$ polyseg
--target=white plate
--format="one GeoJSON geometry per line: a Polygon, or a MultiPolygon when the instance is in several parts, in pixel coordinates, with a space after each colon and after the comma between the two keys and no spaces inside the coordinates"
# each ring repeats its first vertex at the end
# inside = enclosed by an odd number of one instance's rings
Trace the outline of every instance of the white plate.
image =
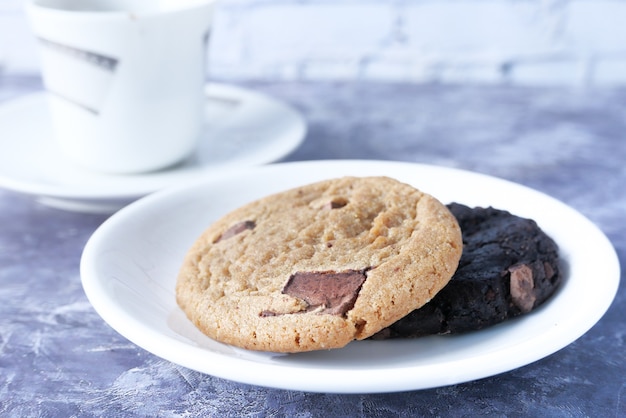
{"type": "Polygon", "coordinates": [[[222,172],[231,169],[267,163],[281,158],[295,149],[303,140],[307,127],[300,114],[287,105],[267,96],[241,88],[220,84],[208,84],[207,89],[206,115],[207,123],[197,152],[184,162],[170,169],[141,175],[108,175],[95,173],[68,163],[56,148],[45,93],[32,94],[0,105],[0,186],[35,196],[45,203],[66,209],[95,212],[112,212],[140,197],[170,185],[187,182],[201,174],[222,172]]]}
{"type": "Polygon", "coordinates": [[[600,319],[615,296],[619,279],[619,264],[613,247],[600,230],[578,212],[551,197],[520,185],[483,175],[447,168],[405,163],[365,161],[316,161],[278,164],[244,170],[219,179],[214,178],[188,186],[160,192],[135,202],[114,215],[97,230],[87,244],[81,262],[81,274],[85,292],[98,313],[116,330],[131,341],[158,356],[191,369],[240,382],[278,388],[320,392],[363,393],[414,390],[464,382],[504,372],[536,361],[566,346],[582,335],[600,319]],[[559,244],[566,273],[564,283],[555,296],[533,313],[482,331],[459,336],[442,336],[408,340],[353,342],[343,349],[287,355],[252,352],[218,343],[200,334],[175,304],[174,287],[178,269],[186,252],[198,235],[217,218],[236,207],[267,194],[319,180],[343,175],[387,175],[412,184],[446,202],[456,201],[473,206],[492,206],[509,210],[521,216],[534,218],[559,244]]]}

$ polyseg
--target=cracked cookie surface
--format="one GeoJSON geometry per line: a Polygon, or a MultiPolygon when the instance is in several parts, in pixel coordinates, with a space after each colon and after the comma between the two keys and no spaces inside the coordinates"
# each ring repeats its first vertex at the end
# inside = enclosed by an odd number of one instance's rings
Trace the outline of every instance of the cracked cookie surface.
{"type": "Polygon", "coordinates": [[[210,226],[193,245],[183,262],[176,285],[177,302],[188,317],[203,333],[216,340],[248,349],[281,352],[296,352],[343,347],[352,340],[367,338],[429,301],[449,280],[456,268],[462,251],[461,233],[456,219],[442,203],[411,186],[386,177],[344,177],[303,186],[257,200],[230,212],[210,226]]]}

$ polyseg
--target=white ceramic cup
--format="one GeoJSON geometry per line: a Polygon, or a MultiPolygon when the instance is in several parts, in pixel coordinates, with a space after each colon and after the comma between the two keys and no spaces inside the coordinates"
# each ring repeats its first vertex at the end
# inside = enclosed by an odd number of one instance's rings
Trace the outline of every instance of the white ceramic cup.
{"type": "Polygon", "coordinates": [[[70,160],[88,169],[107,173],[128,174],[153,171],[170,166],[184,159],[195,149],[204,121],[204,89],[207,46],[215,1],[209,0],[27,0],[26,9],[32,28],[40,44],[43,81],[50,97],[50,108],[56,139],[63,154],[70,160]]]}

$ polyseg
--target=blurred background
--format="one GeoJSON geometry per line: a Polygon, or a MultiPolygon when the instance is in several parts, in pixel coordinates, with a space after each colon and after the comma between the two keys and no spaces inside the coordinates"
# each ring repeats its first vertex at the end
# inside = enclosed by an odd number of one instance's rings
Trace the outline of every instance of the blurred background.
{"type": "MultiPolygon", "coordinates": [[[[219,3],[210,49],[210,77],[222,80],[348,80],[459,83],[503,83],[521,85],[548,85],[613,86],[626,84],[626,1],[622,0],[223,0],[219,3]]],[[[0,71],[6,75],[38,73],[38,52],[24,14],[21,0],[0,0],[0,71]]]]}

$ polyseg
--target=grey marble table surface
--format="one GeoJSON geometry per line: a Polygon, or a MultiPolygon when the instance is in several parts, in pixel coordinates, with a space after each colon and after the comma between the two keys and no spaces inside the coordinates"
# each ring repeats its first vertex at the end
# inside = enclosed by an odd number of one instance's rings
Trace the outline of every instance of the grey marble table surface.
{"type": "MultiPolygon", "coordinates": [[[[350,395],[300,392],[245,385],[188,370],[157,357],[126,340],[107,325],[92,308],[80,286],[79,261],[84,244],[107,216],[64,211],[44,206],[31,197],[0,188],[0,416],[18,417],[181,416],[327,417],[338,416],[453,416],[626,417],[626,292],[623,274],[616,299],[602,319],[588,333],[558,352],[532,364],[495,376],[452,386],[397,393],[350,395]]],[[[284,160],[289,161],[324,159],[376,159],[409,161],[466,169],[515,181],[546,193],[573,207],[593,221],[612,241],[622,266],[626,261],[626,89],[593,88],[419,85],[335,82],[258,82],[238,83],[279,98],[298,108],[308,120],[309,130],[304,143],[284,160]]],[[[37,76],[0,76],[0,103],[42,89],[37,76]]],[[[601,278],[589,277],[590,286],[601,278]]]]}

